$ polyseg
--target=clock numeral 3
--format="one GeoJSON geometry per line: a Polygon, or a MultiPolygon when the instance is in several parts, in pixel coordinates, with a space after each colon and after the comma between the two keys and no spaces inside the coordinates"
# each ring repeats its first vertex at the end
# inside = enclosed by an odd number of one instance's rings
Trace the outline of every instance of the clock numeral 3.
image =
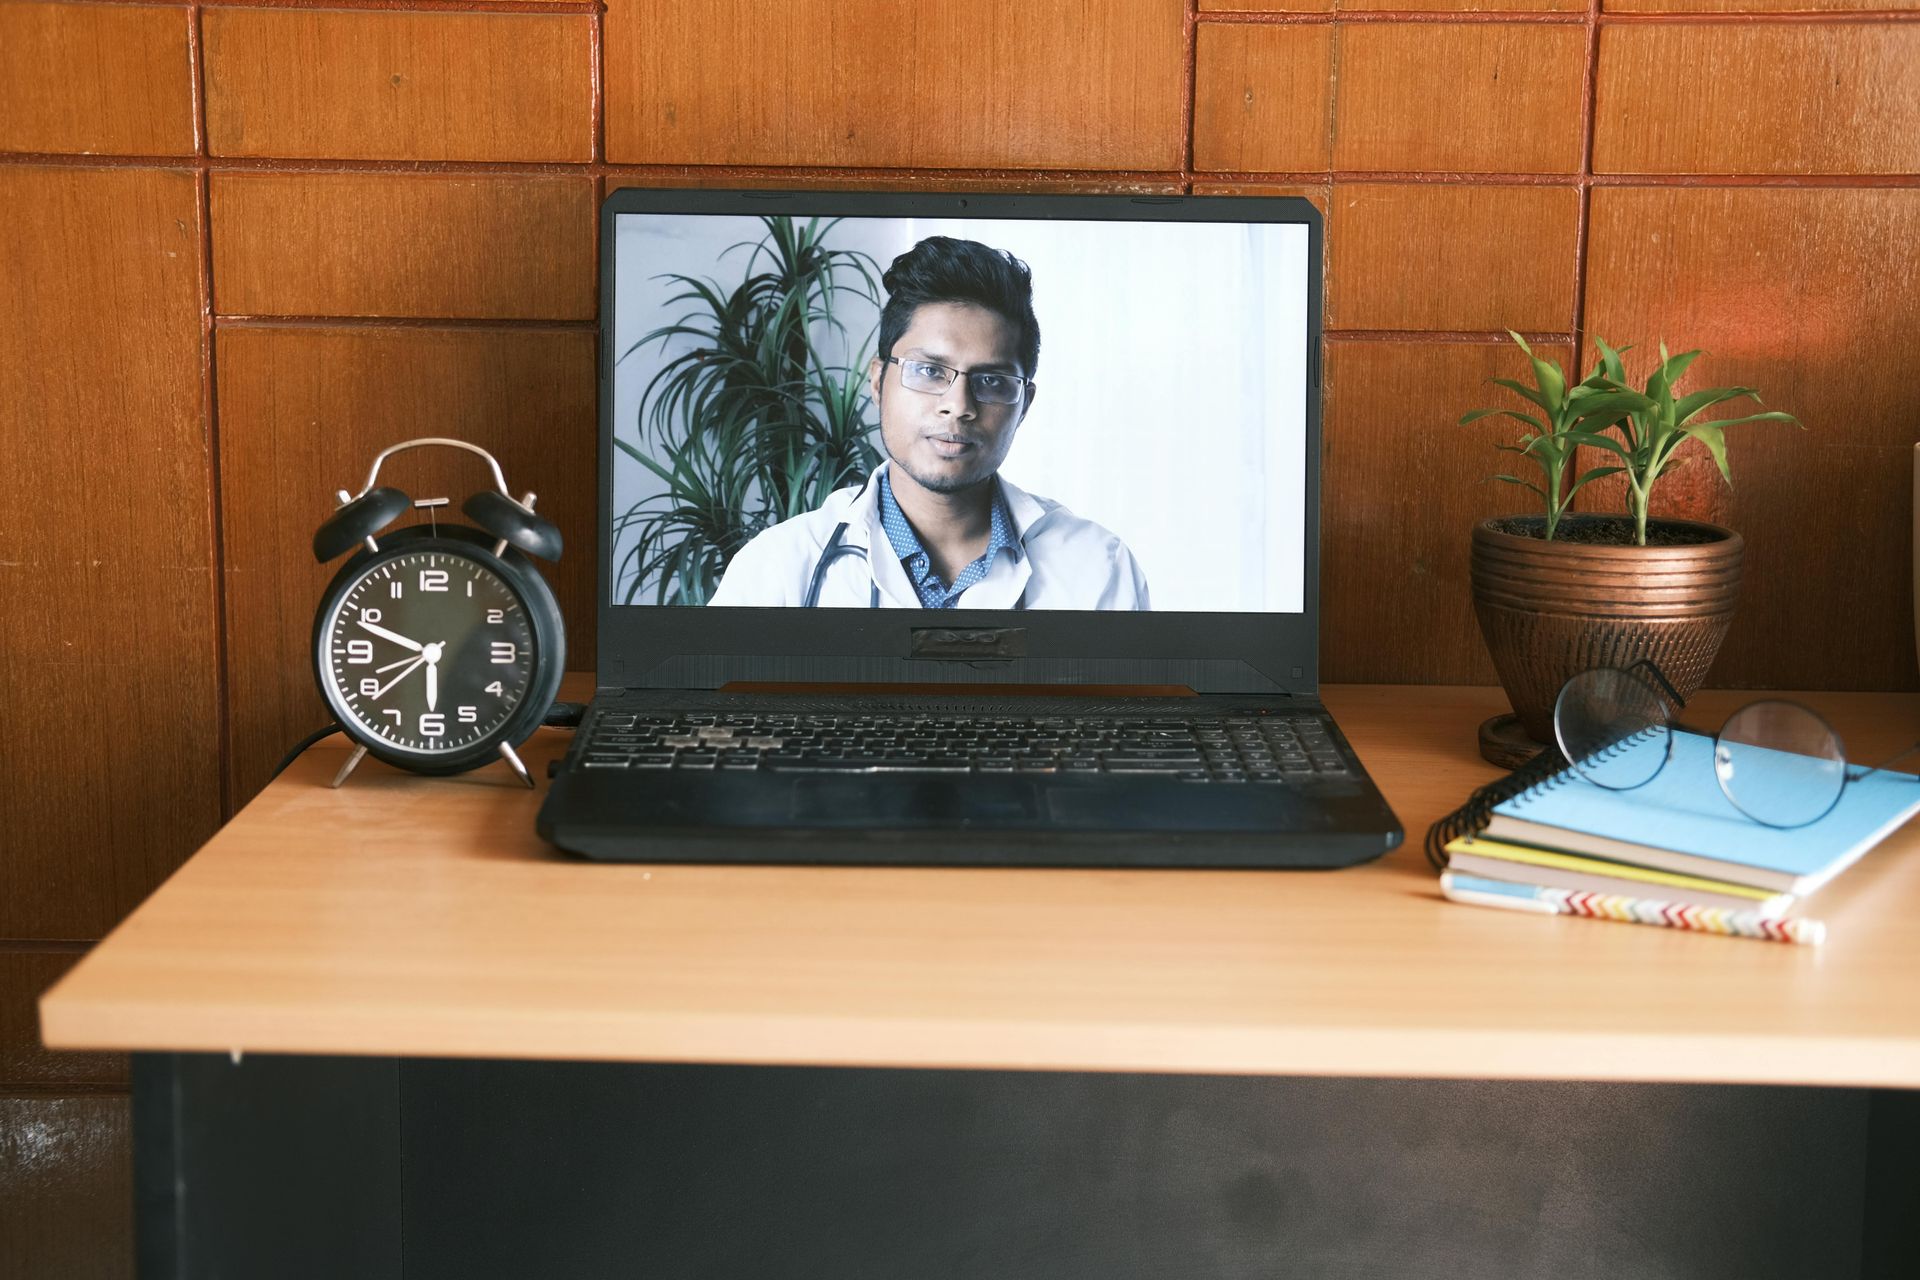
{"type": "Polygon", "coordinates": [[[491,664],[512,664],[517,658],[517,648],[512,642],[492,642],[491,647],[491,664]]]}

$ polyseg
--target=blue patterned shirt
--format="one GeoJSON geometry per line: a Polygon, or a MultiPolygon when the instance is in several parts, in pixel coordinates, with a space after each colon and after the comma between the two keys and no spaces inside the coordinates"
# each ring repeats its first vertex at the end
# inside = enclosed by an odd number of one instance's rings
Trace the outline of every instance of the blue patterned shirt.
{"type": "Polygon", "coordinates": [[[882,473],[878,497],[882,524],[893,550],[900,560],[924,607],[931,609],[955,608],[962,593],[988,575],[997,554],[1004,550],[1012,559],[1019,559],[1020,545],[1013,533],[1013,522],[997,482],[994,487],[989,544],[981,556],[962,569],[951,586],[946,585],[932,565],[931,558],[894,498],[888,474],[882,473]]]}

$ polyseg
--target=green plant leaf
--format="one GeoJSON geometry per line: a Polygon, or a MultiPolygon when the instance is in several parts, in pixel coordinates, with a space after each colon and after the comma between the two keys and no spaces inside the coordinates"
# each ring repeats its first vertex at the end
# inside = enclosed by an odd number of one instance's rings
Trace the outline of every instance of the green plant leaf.
{"type": "Polygon", "coordinates": [[[1519,421],[1529,426],[1536,432],[1543,434],[1548,430],[1540,420],[1524,413],[1509,409],[1483,409],[1470,412],[1462,416],[1457,425],[1465,425],[1488,416],[1497,415],[1508,417],[1519,421]]]}
{"type": "Polygon", "coordinates": [[[1603,466],[1593,468],[1580,475],[1568,489],[1566,496],[1569,500],[1582,488],[1591,481],[1623,472],[1626,468],[1617,466],[1603,466]]]}
{"type": "Polygon", "coordinates": [[[1545,490],[1538,485],[1519,477],[1505,474],[1497,474],[1493,478],[1497,480],[1523,487],[1532,491],[1544,501],[1548,501],[1548,496],[1545,490]]]}
{"type": "Polygon", "coordinates": [[[1548,402],[1537,390],[1530,388],[1516,380],[1504,378],[1495,378],[1491,380],[1494,384],[1511,390],[1543,409],[1550,409],[1548,402]]]}

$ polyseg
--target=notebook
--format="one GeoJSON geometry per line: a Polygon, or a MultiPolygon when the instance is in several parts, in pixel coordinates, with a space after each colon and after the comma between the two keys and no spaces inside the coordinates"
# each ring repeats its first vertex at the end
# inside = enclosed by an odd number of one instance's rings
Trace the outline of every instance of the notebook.
{"type": "Polygon", "coordinates": [[[1507,843],[1482,837],[1464,837],[1446,845],[1449,868],[1471,875],[1590,893],[1659,899],[1778,916],[1793,908],[1795,897],[1725,881],[1507,843]]]}
{"type": "MultiPolygon", "coordinates": [[[[1905,773],[1872,770],[1848,783],[1833,810],[1811,825],[1788,829],[1764,826],[1738,811],[1720,790],[1712,768],[1713,739],[1699,734],[1675,731],[1669,760],[1649,782],[1632,790],[1610,791],[1565,770],[1495,806],[1484,834],[1491,839],[1538,846],[1715,879],[1803,897],[1819,889],[1920,810],[1920,779],[1905,773]]],[[[1649,735],[1613,750],[1659,752],[1663,746],[1649,735]]]]}
{"type": "Polygon", "coordinates": [[[1229,867],[1340,866],[1377,857],[1401,841],[1401,828],[1318,696],[1321,219],[1304,199],[621,190],[602,206],[598,690],[539,815],[539,831],[563,850],[598,859],[1229,867]]]}

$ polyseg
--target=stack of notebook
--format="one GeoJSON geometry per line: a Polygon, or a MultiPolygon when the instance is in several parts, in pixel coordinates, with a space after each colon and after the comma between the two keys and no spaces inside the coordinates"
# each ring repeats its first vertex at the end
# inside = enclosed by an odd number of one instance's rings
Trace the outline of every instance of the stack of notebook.
{"type": "MultiPolygon", "coordinates": [[[[1795,908],[1920,810],[1920,778],[1902,772],[1854,770],[1832,811],[1809,825],[1788,829],[1764,826],[1737,810],[1718,788],[1712,766],[1713,739],[1676,731],[1669,760],[1648,783],[1629,790],[1607,790],[1568,770],[1557,773],[1494,806],[1484,831],[1448,842],[1443,890],[1454,900],[1554,914],[1573,914],[1798,942],[1819,942],[1825,931],[1795,908]]],[[[1662,744],[1650,740],[1631,749],[1663,750],[1662,744]]]]}

